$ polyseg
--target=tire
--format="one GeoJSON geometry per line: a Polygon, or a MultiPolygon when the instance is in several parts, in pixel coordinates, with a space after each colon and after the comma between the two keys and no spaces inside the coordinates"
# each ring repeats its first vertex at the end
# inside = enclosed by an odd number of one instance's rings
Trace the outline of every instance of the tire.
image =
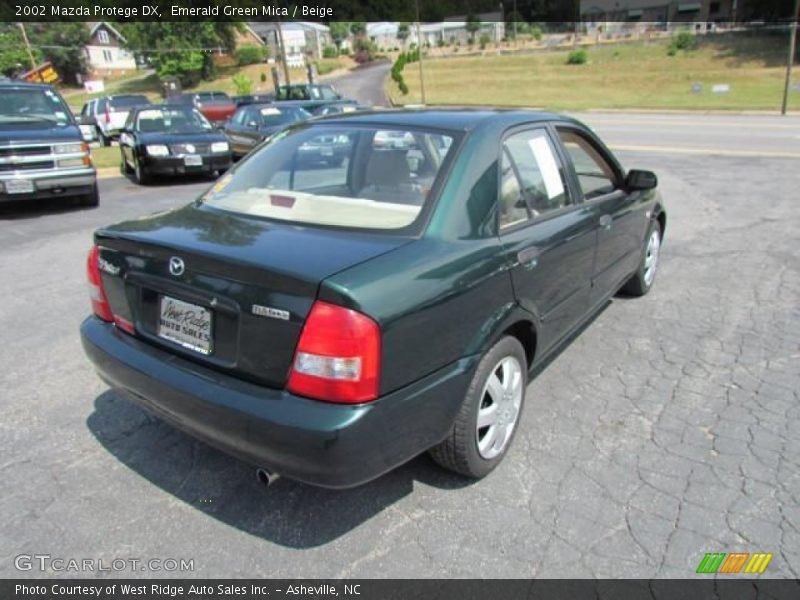
{"type": "Polygon", "coordinates": [[[510,336],[503,336],[482,358],[476,370],[448,437],[429,451],[432,457],[439,465],[458,473],[473,478],[481,478],[491,472],[503,459],[514,438],[522,411],[527,383],[527,362],[524,349],[518,340],[510,336]],[[478,427],[478,417],[490,425],[478,427]]]}
{"type": "Polygon", "coordinates": [[[622,286],[621,291],[631,296],[640,297],[648,293],[654,284],[658,266],[662,239],[662,232],[660,223],[654,220],[648,229],[643,248],[641,261],[636,273],[622,286]]]}
{"type": "Polygon", "coordinates": [[[89,207],[97,207],[99,204],[99,191],[97,185],[95,185],[92,192],[88,194],[84,195],[79,198],[79,202],[80,206],[89,207]]]}
{"type": "Polygon", "coordinates": [[[111,140],[107,137],[104,134],[102,130],[98,127],[97,129],[98,139],[100,143],[103,147],[107,147],[111,145],[111,140]]]}
{"type": "Polygon", "coordinates": [[[142,167],[138,159],[134,159],[134,178],[137,184],[142,185],[148,185],[151,181],[151,176],[144,167],[142,167]]]}

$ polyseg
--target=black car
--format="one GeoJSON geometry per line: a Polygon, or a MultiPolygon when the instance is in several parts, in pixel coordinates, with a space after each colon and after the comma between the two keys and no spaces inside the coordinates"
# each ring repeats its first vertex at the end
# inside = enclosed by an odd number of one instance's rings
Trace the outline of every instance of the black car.
{"type": "Polygon", "coordinates": [[[346,487],[369,481],[427,450],[443,466],[473,478],[488,474],[505,456],[518,425],[528,379],[618,291],[641,297],[653,286],[667,217],[653,172],[624,169],[599,138],[579,121],[553,114],[523,111],[422,110],[361,113],[304,122],[267,141],[195,202],[176,210],[99,229],[87,265],[94,314],[81,325],[83,347],[105,381],[122,395],[200,439],[254,463],[263,470],[323,486],[346,487]],[[348,152],[341,167],[320,169],[296,159],[301,148],[319,138],[347,138],[348,152]],[[379,141],[404,139],[399,147],[379,141]]]}
{"type": "Polygon", "coordinates": [[[320,107],[330,104],[346,104],[344,103],[356,104],[355,100],[347,99],[340,95],[332,85],[326,84],[294,84],[280,86],[275,94],[274,102],[294,102],[310,112],[312,112],[320,107]]]}
{"type": "Polygon", "coordinates": [[[66,103],[53,86],[8,80],[0,77],[0,203],[8,201],[32,201],[50,198],[76,200],[87,206],[96,206],[99,201],[95,167],[92,162],[89,148],[85,142],[80,126],[94,128],[95,120],[85,115],[76,121],[66,103]]]}
{"type": "Polygon", "coordinates": [[[224,131],[230,143],[232,153],[235,158],[240,158],[249,152],[266,138],[278,131],[290,125],[310,118],[310,114],[301,107],[292,105],[260,104],[253,104],[240,107],[226,125],[224,131]]]}
{"type": "Polygon", "coordinates": [[[203,173],[215,176],[231,167],[232,157],[229,145],[225,136],[211,125],[205,117],[196,109],[184,106],[154,105],[131,110],[120,139],[121,167],[124,174],[132,173],[136,181],[141,184],[147,184],[153,175],[176,175],[203,173]]]}

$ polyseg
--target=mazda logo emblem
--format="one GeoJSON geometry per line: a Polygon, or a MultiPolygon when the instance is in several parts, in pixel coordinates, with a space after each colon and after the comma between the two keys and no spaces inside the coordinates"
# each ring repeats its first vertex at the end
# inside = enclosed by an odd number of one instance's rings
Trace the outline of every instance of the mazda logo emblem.
{"type": "Polygon", "coordinates": [[[179,276],[183,274],[185,269],[185,265],[183,260],[178,257],[171,257],[169,261],[169,269],[170,273],[174,276],[179,276]]]}

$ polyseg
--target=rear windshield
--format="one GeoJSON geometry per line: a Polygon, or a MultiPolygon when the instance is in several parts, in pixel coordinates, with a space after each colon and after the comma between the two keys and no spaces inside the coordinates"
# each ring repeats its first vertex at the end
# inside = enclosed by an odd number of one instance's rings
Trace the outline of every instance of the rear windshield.
{"type": "Polygon", "coordinates": [[[129,108],[135,106],[145,105],[149,104],[149,100],[144,95],[134,95],[130,96],[116,96],[111,98],[110,101],[111,106],[118,108],[129,108]]]}
{"type": "Polygon", "coordinates": [[[0,128],[20,127],[31,128],[46,128],[63,127],[71,124],[70,110],[56,93],[48,89],[38,88],[7,88],[0,90],[0,128]]]}
{"type": "Polygon", "coordinates": [[[404,229],[412,225],[428,202],[438,176],[454,145],[452,137],[439,132],[371,126],[331,125],[314,124],[278,134],[270,142],[248,158],[232,173],[219,180],[204,197],[208,205],[229,211],[295,223],[351,228],[385,230],[404,229]]]}
{"type": "Polygon", "coordinates": [[[226,94],[222,92],[203,92],[197,94],[197,99],[199,102],[207,104],[212,103],[227,103],[231,102],[230,97],[226,94]]]}

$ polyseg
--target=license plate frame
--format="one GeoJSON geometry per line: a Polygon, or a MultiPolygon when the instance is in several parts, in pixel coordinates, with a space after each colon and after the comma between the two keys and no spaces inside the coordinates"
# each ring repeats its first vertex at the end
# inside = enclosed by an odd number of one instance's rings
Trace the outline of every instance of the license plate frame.
{"type": "Polygon", "coordinates": [[[31,193],[35,192],[35,185],[33,180],[27,179],[9,179],[4,182],[5,190],[7,194],[18,194],[31,193]]]}
{"type": "Polygon", "coordinates": [[[198,155],[191,155],[184,155],[184,165],[190,167],[197,167],[203,165],[203,161],[202,156],[198,155]]]}
{"type": "Polygon", "coordinates": [[[159,302],[157,333],[158,337],[205,356],[212,354],[213,350],[213,311],[205,307],[166,295],[160,295],[159,302]]]}

